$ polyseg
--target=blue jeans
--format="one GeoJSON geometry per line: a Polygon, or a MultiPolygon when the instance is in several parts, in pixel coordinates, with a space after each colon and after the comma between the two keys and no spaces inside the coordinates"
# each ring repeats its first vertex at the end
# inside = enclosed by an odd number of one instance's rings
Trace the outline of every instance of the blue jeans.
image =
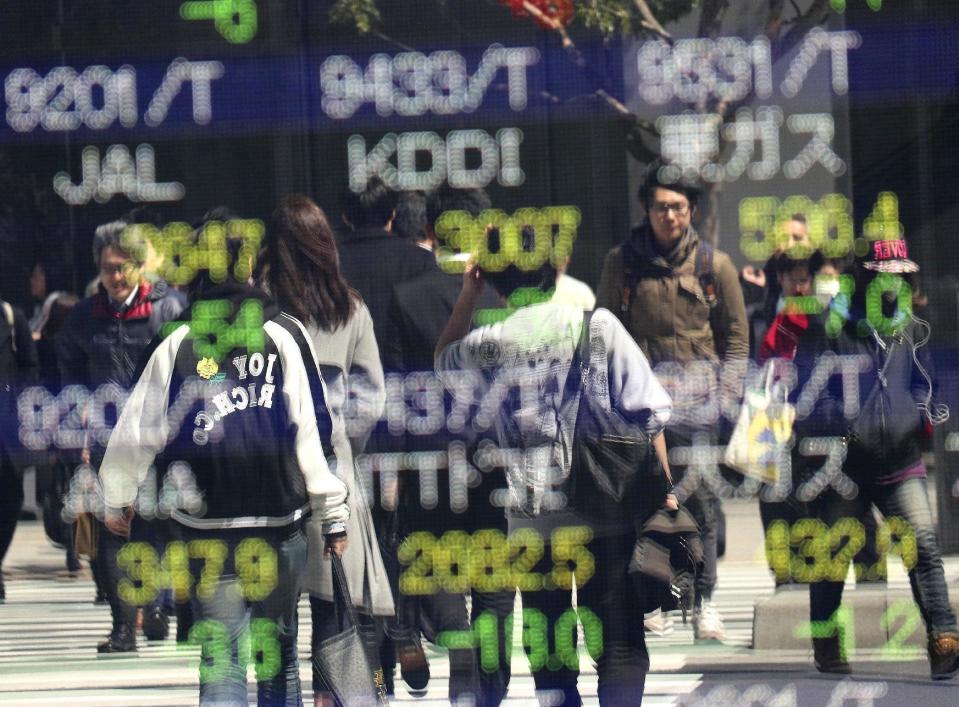
{"type": "MultiPolygon", "coordinates": [[[[859,486],[859,493],[851,500],[843,499],[831,489],[820,499],[820,518],[829,528],[842,518],[860,518],[873,503],[887,520],[898,517],[905,521],[915,538],[915,557],[909,560],[908,573],[913,594],[929,635],[934,636],[943,631],[957,631],[956,618],[950,604],[928,496],[926,478],[911,478],[894,484],[880,485],[853,473],[852,477],[859,486]]],[[[815,622],[829,620],[840,606],[844,582],[829,580],[812,583],[810,589],[811,619],[815,622]]],[[[911,545],[908,539],[904,544],[911,545]]]]}
{"type": "Polygon", "coordinates": [[[200,705],[247,705],[247,665],[253,659],[258,686],[257,704],[261,706],[302,706],[297,649],[297,607],[301,574],[307,559],[307,542],[303,530],[286,528],[281,531],[199,531],[183,528],[179,534],[190,546],[190,573],[193,579],[192,604],[195,622],[190,632],[190,641],[201,645],[200,676],[200,705]],[[223,560],[222,571],[217,579],[215,565],[223,560]],[[210,543],[206,547],[195,545],[196,541],[210,543]],[[204,565],[209,566],[205,584],[204,565]],[[203,556],[214,558],[212,562],[204,560],[203,556]]]}

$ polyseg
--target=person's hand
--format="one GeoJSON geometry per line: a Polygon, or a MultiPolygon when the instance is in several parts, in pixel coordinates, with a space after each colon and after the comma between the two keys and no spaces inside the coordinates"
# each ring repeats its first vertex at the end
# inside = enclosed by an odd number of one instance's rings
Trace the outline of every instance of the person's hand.
{"type": "Polygon", "coordinates": [[[134,511],[132,507],[119,510],[107,508],[105,512],[104,522],[108,530],[116,535],[123,537],[129,537],[130,533],[131,523],[134,511]]]}
{"type": "Polygon", "coordinates": [[[348,537],[344,534],[338,534],[336,535],[327,535],[325,541],[324,555],[329,558],[335,554],[338,557],[342,557],[343,553],[347,548],[348,544],[348,537]]]}
{"type": "Polygon", "coordinates": [[[463,275],[463,284],[462,295],[474,301],[482,294],[485,285],[485,281],[478,263],[473,256],[466,264],[463,275]]]}
{"type": "Polygon", "coordinates": [[[766,285],[766,276],[764,270],[755,267],[751,265],[746,265],[742,270],[742,276],[744,280],[764,289],[766,285]]]}
{"type": "Polygon", "coordinates": [[[89,448],[84,448],[81,450],[80,459],[82,464],[86,465],[90,465],[91,461],[91,454],[89,448]]]}
{"type": "Polygon", "coordinates": [[[674,493],[667,493],[663,508],[664,507],[668,510],[678,510],[679,506],[678,500],[674,493]]]}

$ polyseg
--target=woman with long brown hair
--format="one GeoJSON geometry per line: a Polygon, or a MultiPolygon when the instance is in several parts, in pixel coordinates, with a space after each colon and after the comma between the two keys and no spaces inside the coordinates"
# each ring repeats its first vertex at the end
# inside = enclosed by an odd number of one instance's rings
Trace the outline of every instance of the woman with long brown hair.
{"type": "MultiPolygon", "coordinates": [[[[385,385],[370,313],[357,292],[348,286],[341,273],[335,236],[322,209],[306,196],[292,195],[285,198],[274,213],[261,256],[259,278],[285,311],[304,323],[327,390],[327,401],[333,421],[332,442],[336,458],[335,473],[348,487],[351,514],[346,528],[351,547],[342,556],[351,595],[358,612],[365,617],[382,617],[394,615],[394,602],[374,532],[368,503],[354,469],[353,456],[361,452],[385,402],[385,385]],[[352,413],[348,425],[344,413],[349,396],[352,413]]],[[[331,564],[324,559],[319,525],[308,524],[309,551],[303,586],[310,594],[313,628],[313,645],[337,632],[334,615],[331,564]]],[[[332,704],[322,678],[314,666],[314,692],[316,705],[332,704]]]]}

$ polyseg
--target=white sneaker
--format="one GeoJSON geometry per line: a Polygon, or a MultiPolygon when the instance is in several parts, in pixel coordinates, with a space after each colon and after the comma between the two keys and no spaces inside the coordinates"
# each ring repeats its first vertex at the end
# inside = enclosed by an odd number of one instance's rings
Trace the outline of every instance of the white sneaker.
{"type": "Polygon", "coordinates": [[[693,615],[693,631],[695,640],[715,640],[720,641],[725,639],[725,631],[722,618],[715,605],[711,602],[705,601],[701,607],[694,610],[693,615]]]}
{"type": "Polygon", "coordinates": [[[658,609],[645,615],[644,620],[644,626],[646,631],[660,637],[663,637],[672,634],[674,630],[674,623],[672,618],[668,614],[664,614],[660,609],[658,609]]]}

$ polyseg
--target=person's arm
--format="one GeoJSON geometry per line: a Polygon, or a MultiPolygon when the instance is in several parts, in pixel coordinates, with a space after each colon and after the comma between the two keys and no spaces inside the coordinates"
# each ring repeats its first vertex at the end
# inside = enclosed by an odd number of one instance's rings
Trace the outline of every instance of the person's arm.
{"type": "Polygon", "coordinates": [[[155,458],[166,446],[169,433],[167,415],[170,387],[177,351],[190,329],[185,325],[175,331],[153,351],[124,406],[116,426],[111,434],[99,471],[105,506],[105,523],[110,531],[120,535],[129,535],[132,510],[138,490],[155,458]]]}
{"type": "Polygon", "coordinates": [[[389,307],[386,326],[386,339],[383,343],[383,362],[389,371],[406,371],[407,365],[405,358],[404,335],[405,327],[398,289],[394,285],[389,307]]]}
{"type": "Polygon", "coordinates": [[[37,382],[39,369],[39,364],[36,346],[30,330],[28,322],[23,312],[18,308],[14,308],[14,329],[12,333],[16,346],[16,355],[18,367],[18,375],[17,379],[18,387],[22,388],[37,382]]]}
{"type": "Polygon", "coordinates": [[[348,366],[348,394],[355,395],[358,414],[361,425],[350,437],[351,447],[355,455],[361,452],[365,446],[371,431],[382,414],[386,400],[384,371],[380,359],[371,316],[365,306],[360,306],[354,314],[357,321],[358,334],[352,356],[348,366]]]}
{"type": "Polygon", "coordinates": [[[477,264],[471,260],[467,264],[463,274],[463,286],[446,326],[438,339],[433,358],[438,359],[440,355],[449,344],[463,338],[468,334],[476,304],[483,292],[485,281],[477,264]]]}
{"type": "Polygon", "coordinates": [[[717,352],[724,361],[743,360],[747,359],[749,354],[749,328],[742,290],[740,286],[737,273],[730,259],[724,254],[717,253],[714,259],[717,303],[711,316],[717,352]]]}
{"type": "Polygon", "coordinates": [[[621,249],[617,247],[608,252],[605,258],[598,286],[596,292],[595,308],[606,308],[618,317],[622,303],[623,269],[621,249]]]}
{"type": "Polygon", "coordinates": [[[672,491],[673,484],[665,436],[663,431],[672,413],[672,400],[656,377],[642,351],[616,317],[605,310],[599,310],[592,317],[597,320],[605,337],[610,398],[613,408],[625,416],[643,424],[645,432],[652,441],[654,451],[661,465],[667,484],[666,507],[672,509],[678,508],[678,502],[672,491]]]}
{"type": "Polygon", "coordinates": [[[347,503],[347,490],[343,482],[330,471],[326,457],[327,452],[333,453],[331,438],[332,422],[326,403],[326,393],[308,334],[300,323],[296,322],[296,334],[276,323],[271,321],[264,324],[264,329],[277,348],[282,379],[282,391],[289,417],[288,422],[295,431],[294,454],[305,481],[313,510],[319,516],[324,536],[335,536],[345,532],[349,511],[347,503]],[[309,360],[304,360],[301,354],[303,347],[312,353],[309,360]]]}

